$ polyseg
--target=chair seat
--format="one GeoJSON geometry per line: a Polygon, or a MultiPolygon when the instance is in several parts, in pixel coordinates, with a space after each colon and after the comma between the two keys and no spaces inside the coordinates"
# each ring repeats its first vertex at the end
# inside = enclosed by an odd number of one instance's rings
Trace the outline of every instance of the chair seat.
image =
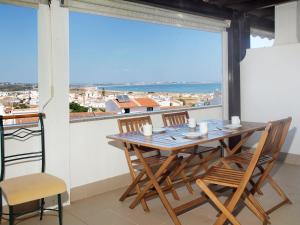
{"type": "Polygon", "coordinates": [[[244,175],[244,171],[242,171],[231,169],[223,168],[215,166],[212,166],[207,172],[202,179],[202,180],[206,182],[206,183],[215,184],[231,187],[238,187],[242,181],[244,175]]]}
{"type": "MultiPolygon", "coordinates": [[[[237,162],[239,163],[248,165],[250,162],[253,156],[253,153],[248,150],[247,150],[240,153],[235,154],[225,157],[225,160],[228,161],[233,162],[237,162]]],[[[266,163],[271,161],[272,159],[272,157],[268,155],[264,154],[266,155],[261,155],[258,161],[257,165],[262,165],[266,163]]]]}
{"type": "Polygon", "coordinates": [[[217,147],[211,147],[203,146],[199,145],[197,148],[197,149],[192,148],[188,149],[185,151],[184,152],[184,153],[191,154],[197,154],[209,152],[215,150],[219,148],[217,147]]]}
{"type": "Polygon", "coordinates": [[[3,194],[6,200],[10,206],[16,205],[44,198],[60,194],[66,191],[66,185],[64,181],[54,176],[48,174],[42,173],[36,173],[38,174],[33,174],[12,178],[4,180],[0,184],[3,194]]]}
{"type": "MultiPolygon", "coordinates": [[[[154,155],[156,156],[145,157],[145,160],[150,167],[154,167],[162,164],[168,157],[159,155],[154,155]]],[[[139,159],[134,159],[136,160],[132,160],[132,164],[134,169],[141,170],[144,168],[144,167],[140,161],[139,159]]]]}

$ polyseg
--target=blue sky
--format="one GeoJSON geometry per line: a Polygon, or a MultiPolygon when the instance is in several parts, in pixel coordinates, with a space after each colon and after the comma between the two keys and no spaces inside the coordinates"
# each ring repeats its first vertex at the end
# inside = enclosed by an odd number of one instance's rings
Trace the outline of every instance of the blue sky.
{"type": "Polygon", "coordinates": [[[37,82],[37,11],[30,8],[24,8],[0,4],[0,81],[23,82],[37,82]]]}
{"type": "MultiPolygon", "coordinates": [[[[71,83],[120,82],[130,82],[177,81],[217,82],[221,80],[221,35],[218,33],[206,32],[195,30],[128,20],[70,12],[70,77],[71,83]]],[[[19,82],[37,82],[37,10],[35,9],[0,4],[0,81],[19,82]]]]}

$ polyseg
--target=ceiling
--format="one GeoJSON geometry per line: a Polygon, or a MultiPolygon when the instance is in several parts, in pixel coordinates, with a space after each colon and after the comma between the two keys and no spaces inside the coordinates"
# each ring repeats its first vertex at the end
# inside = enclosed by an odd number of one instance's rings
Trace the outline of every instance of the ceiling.
{"type": "Polygon", "coordinates": [[[244,15],[248,17],[252,27],[254,27],[265,30],[270,31],[274,31],[274,6],[278,4],[294,1],[295,0],[126,0],[128,1],[140,3],[174,10],[184,12],[196,14],[215,18],[224,19],[231,19],[235,16],[244,15]]]}

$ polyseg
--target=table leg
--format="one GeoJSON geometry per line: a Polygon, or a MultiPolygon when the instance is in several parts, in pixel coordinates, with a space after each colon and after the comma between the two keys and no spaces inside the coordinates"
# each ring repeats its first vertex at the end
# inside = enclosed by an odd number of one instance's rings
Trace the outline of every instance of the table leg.
{"type": "Polygon", "coordinates": [[[144,196],[151,186],[154,186],[164,206],[175,225],[181,225],[181,224],[176,214],[168,200],[165,195],[157,180],[163,173],[168,167],[175,158],[176,154],[172,153],[168,158],[161,166],[154,176],[152,170],[148,164],[147,163],[142,154],[136,146],[134,146],[134,150],[138,158],[141,162],[142,163],[147,174],[150,180],[149,182],[139,195],[130,206],[130,209],[138,203],[140,199],[144,196]]]}
{"type": "Polygon", "coordinates": [[[226,151],[229,155],[235,154],[248,140],[252,135],[254,132],[252,131],[247,133],[241,138],[241,139],[232,149],[230,148],[229,147],[224,141],[225,140],[221,140],[219,141],[221,145],[226,151]]]}
{"type": "Polygon", "coordinates": [[[140,181],[143,176],[144,176],[145,172],[145,170],[143,170],[134,180],[122,195],[119,200],[122,201],[124,201],[129,195],[140,181]]]}

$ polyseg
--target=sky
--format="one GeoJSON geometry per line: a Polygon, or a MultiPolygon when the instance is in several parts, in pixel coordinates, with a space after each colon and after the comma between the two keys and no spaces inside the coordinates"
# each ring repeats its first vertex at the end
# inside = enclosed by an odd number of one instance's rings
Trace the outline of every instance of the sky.
{"type": "MultiPolygon", "coordinates": [[[[222,46],[220,33],[202,31],[136,21],[71,12],[70,17],[70,83],[146,82],[178,82],[182,81],[193,82],[220,82],[222,78],[222,46]]],[[[37,9],[0,4],[0,82],[37,82],[37,9]]],[[[269,40],[257,40],[252,37],[252,47],[269,44],[269,40]]]]}

